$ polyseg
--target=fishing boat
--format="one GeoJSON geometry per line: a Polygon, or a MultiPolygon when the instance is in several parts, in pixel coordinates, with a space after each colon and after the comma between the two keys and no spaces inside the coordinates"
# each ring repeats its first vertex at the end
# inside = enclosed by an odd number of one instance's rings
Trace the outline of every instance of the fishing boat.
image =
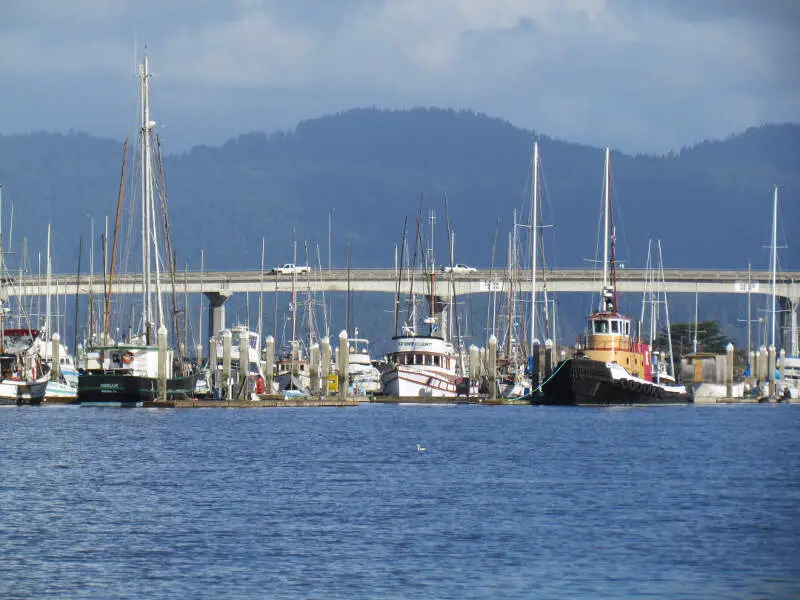
{"type": "MultiPolygon", "coordinates": [[[[451,342],[448,314],[455,303],[454,288],[449,304],[436,296],[436,267],[433,260],[433,243],[431,232],[430,247],[426,253],[428,257],[425,270],[429,291],[428,316],[422,320],[422,327],[427,327],[427,333],[420,333],[416,297],[413,291],[415,264],[409,265],[409,275],[411,279],[411,289],[407,322],[403,324],[400,335],[393,335],[394,349],[387,354],[387,364],[381,376],[383,393],[390,396],[409,397],[452,397],[477,395],[479,388],[478,379],[468,377],[463,352],[451,342]]],[[[395,332],[399,321],[399,286],[403,262],[401,257],[395,306],[395,332]]],[[[450,237],[451,268],[454,263],[452,237],[448,224],[450,237]]],[[[433,211],[430,216],[432,232],[435,218],[433,211]]],[[[421,240],[419,218],[417,241],[421,240]]],[[[449,282],[454,287],[452,269],[449,282]]],[[[461,337],[456,333],[454,340],[461,337]]]]}
{"type": "Polygon", "coordinates": [[[394,350],[388,354],[389,367],[382,375],[383,393],[390,396],[409,397],[419,396],[450,397],[476,395],[478,391],[476,382],[471,382],[469,377],[459,376],[456,369],[458,359],[453,344],[438,336],[410,334],[392,337],[395,344],[394,350]]]}
{"type": "Polygon", "coordinates": [[[359,337],[359,330],[355,327],[354,332],[355,337],[349,340],[348,367],[348,378],[354,394],[358,397],[381,393],[382,388],[381,375],[378,369],[374,366],[369,351],[369,339],[359,337]]]}
{"type": "Polygon", "coordinates": [[[605,154],[604,185],[604,204],[603,279],[598,309],[588,317],[588,330],[575,355],[559,363],[550,377],[542,385],[543,397],[535,400],[540,404],[573,405],[640,405],[685,404],[692,401],[684,386],[667,380],[655,381],[653,375],[651,346],[634,336],[631,326],[631,318],[619,312],[616,281],[615,236],[611,206],[610,173],[610,151],[607,147],[605,154]]]}
{"type": "Polygon", "coordinates": [[[160,399],[172,400],[193,397],[197,375],[189,372],[183,360],[173,360],[173,351],[167,347],[167,332],[159,273],[164,258],[171,261],[174,255],[169,246],[168,233],[164,233],[164,247],[160,248],[158,223],[166,223],[166,201],[157,146],[154,142],[153,130],[156,124],[150,117],[150,73],[146,54],[139,69],[140,108],[141,124],[139,132],[139,181],[141,185],[140,225],[142,260],[142,310],[138,334],[131,329],[126,339],[112,343],[108,335],[111,289],[115,264],[123,184],[120,185],[111,261],[109,289],[106,299],[105,328],[102,345],[93,343],[86,351],[87,356],[94,357],[85,366],[78,379],[78,400],[81,405],[118,406],[137,406],[160,399]],[[164,389],[159,390],[159,380],[165,381],[164,389]]]}
{"type": "MultiPolygon", "coordinates": [[[[41,331],[32,329],[7,329],[3,328],[0,337],[0,405],[8,405],[39,404],[44,400],[45,392],[49,378],[49,368],[43,360],[35,342],[41,331]]],[[[0,312],[6,308],[0,301],[0,312]]]]}

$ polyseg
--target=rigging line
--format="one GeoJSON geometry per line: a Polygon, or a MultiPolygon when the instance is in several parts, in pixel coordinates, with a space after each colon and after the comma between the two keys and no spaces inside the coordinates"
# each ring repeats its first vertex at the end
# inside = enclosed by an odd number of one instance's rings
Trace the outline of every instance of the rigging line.
{"type": "Polygon", "coordinates": [[[184,349],[180,342],[182,337],[181,333],[180,321],[178,317],[180,311],[177,306],[176,275],[176,255],[173,249],[171,238],[171,233],[168,215],[167,203],[166,184],[164,175],[160,136],[156,134],[156,154],[155,158],[158,168],[158,177],[159,197],[161,208],[163,221],[166,250],[166,255],[169,260],[169,266],[173,323],[173,338],[176,342],[178,353],[178,360],[181,365],[184,363],[184,349]]]}
{"type": "MultiPolygon", "coordinates": [[[[408,301],[408,316],[411,317],[414,300],[414,272],[416,269],[418,250],[422,244],[422,236],[421,232],[422,220],[422,215],[424,199],[424,191],[421,193],[419,209],[417,217],[417,232],[413,257],[413,259],[409,269],[410,281],[410,287],[408,301]]],[[[411,323],[414,328],[416,323],[411,323]]]]}
{"type": "Polygon", "coordinates": [[[407,227],[407,216],[406,214],[404,221],[403,233],[401,247],[399,262],[398,261],[396,277],[397,277],[395,302],[394,311],[394,326],[395,336],[398,336],[399,312],[399,301],[401,281],[402,276],[405,252],[407,227]]]}

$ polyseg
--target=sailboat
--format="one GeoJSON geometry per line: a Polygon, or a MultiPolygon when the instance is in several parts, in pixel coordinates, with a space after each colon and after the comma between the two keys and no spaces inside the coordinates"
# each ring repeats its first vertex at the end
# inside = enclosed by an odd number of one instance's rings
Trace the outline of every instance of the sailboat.
{"type": "Polygon", "coordinates": [[[542,386],[543,397],[535,401],[541,404],[579,405],[638,405],[683,404],[691,401],[685,387],[668,382],[655,382],[653,376],[651,346],[633,336],[630,317],[619,312],[616,281],[615,238],[611,208],[610,169],[610,149],[606,148],[604,175],[604,202],[603,279],[598,309],[588,316],[588,334],[578,353],[558,364],[552,375],[542,386]]]}
{"type": "Polygon", "coordinates": [[[73,356],[69,352],[65,345],[61,343],[60,336],[52,333],[51,304],[50,288],[52,273],[52,264],[50,247],[50,225],[48,225],[47,234],[46,279],[45,317],[44,324],[39,336],[35,341],[43,361],[50,370],[50,379],[47,384],[45,396],[46,400],[51,400],[70,403],[77,399],[77,393],[78,373],[73,356]]]}
{"type": "MultiPolygon", "coordinates": [[[[782,361],[782,375],[774,387],[774,393],[778,400],[783,401],[800,398],[800,357],[797,346],[797,332],[793,330],[791,334],[791,354],[785,352],[782,361]]],[[[773,199],[773,212],[771,246],[771,317],[770,321],[771,329],[770,346],[777,349],[776,332],[777,325],[776,320],[776,310],[777,300],[776,289],[777,267],[777,232],[778,210],[778,186],[775,184],[773,199]]],[[[768,380],[772,381],[776,378],[774,372],[769,375],[768,380]]],[[[796,310],[796,306],[792,306],[790,310],[796,310]]]]}
{"type": "MultiPolygon", "coordinates": [[[[164,214],[159,210],[166,202],[156,202],[155,190],[161,182],[154,160],[156,156],[153,147],[153,129],[156,123],[151,120],[149,92],[151,75],[148,68],[148,58],[146,54],[139,68],[140,105],[141,125],[139,135],[140,148],[139,159],[141,194],[142,307],[141,326],[137,335],[132,332],[125,342],[109,343],[107,322],[102,345],[92,343],[86,354],[97,356],[97,360],[89,363],[78,379],[78,400],[81,405],[122,406],[137,406],[156,400],[158,396],[159,369],[163,367],[166,380],[166,389],[162,397],[171,400],[187,398],[194,394],[196,374],[173,373],[172,351],[166,348],[166,324],[160,284],[161,262],[156,225],[164,214]],[[156,342],[156,330],[162,343],[163,363],[159,364],[159,346],[156,342]]],[[[112,253],[112,266],[115,260],[117,223],[115,230],[115,241],[112,253]]]]}
{"type": "MultiPolygon", "coordinates": [[[[12,280],[6,273],[2,241],[2,225],[0,220],[0,405],[39,404],[43,401],[49,375],[49,368],[43,361],[36,341],[40,334],[39,330],[28,327],[6,328],[4,323],[11,315],[9,288],[12,280]]],[[[0,214],[2,214],[2,189],[0,185],[0,214]]]]}

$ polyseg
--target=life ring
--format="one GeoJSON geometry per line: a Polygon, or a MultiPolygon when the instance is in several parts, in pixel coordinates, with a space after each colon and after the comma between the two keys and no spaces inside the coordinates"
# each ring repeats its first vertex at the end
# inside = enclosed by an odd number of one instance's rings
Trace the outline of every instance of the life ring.
{"type": "Polygon", "coordinates": [[[266,393],[266,385],[264,379],[261,375],[257,375],[255,383],[255,392],[258,394],[262,394],[266,393]]]}
{"type": "Polygon", "coordinates": [[[127,365],[131,364],[134,359],[134,355],[131,351],[127,351],[122,354],[122,362],[127,365]]]}

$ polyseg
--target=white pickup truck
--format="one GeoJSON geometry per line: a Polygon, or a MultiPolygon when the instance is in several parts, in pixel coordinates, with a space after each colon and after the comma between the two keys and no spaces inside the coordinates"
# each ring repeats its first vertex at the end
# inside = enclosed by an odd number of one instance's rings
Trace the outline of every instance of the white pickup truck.
{"type": "Polygon", "coordinates": [[[456,264],[452,266],[446,265],[448,266],[442,266],[442,271],[446,273],[463,274],[474,273],[478,270],[476,268],[463,264],[456,264]]]}
{"type": "Polygon", "coordinates": [[[271,269],[270,273],[275,274],[287,275],[292,274],[304,274],[310,272],[311,268],[308,266],[301,265],[297,265],[290,263],[288,263],[283,265],[275,267],[271,269]]]}

